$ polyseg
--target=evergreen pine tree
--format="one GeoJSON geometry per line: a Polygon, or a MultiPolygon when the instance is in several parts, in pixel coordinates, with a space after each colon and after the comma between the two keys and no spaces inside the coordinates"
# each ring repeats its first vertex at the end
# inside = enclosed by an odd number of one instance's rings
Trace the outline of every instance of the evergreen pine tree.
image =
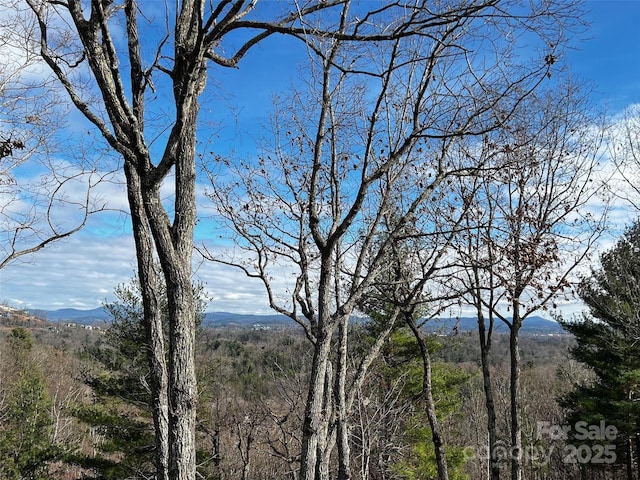
{"type": "MultiPolygon", "coordinates": [[[[568,412],[568,422],[573,427],[579,422],[600,427],[601,422],[615,426],[618,433],[615,439],[595,438],[592,443],[609,447],[604,456],[604,466],[610,463],[626,464],[628,478],[633,478],[633,454],[637,455],[637,440],[640,433],[640,351],[638,344],[640,339],[640,222],[635,222],[613,248],[602,255],[600,267],[592,272],[591,277],[582,283],[578,293],[590,310],[580,321],[561,321],[564,328],[575,336],[577,345],[570,351],[574,358],[590,367],[594,375],[592,383],[577,385],[562,401],[568,412]]],[[[577,438],[581,444],[589,443],[589,439],[577,438]]],[[[590,463],[594,467],[603,467],[602,463],[590,463]]],[[[591,451],[597,453],[595,446],[591,451]]]]}

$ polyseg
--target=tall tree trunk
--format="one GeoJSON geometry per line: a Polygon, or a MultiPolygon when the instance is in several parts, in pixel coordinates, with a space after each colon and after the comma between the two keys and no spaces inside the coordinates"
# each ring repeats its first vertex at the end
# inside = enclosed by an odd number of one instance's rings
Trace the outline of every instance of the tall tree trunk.
{"type": "Polygon", "coordinates": [[[138,275],[143,305],[144,324],[147,346],[147,356],[150,368],[150,386],[152,397],[152,406],[155,436],[155,451],[156,479],[161,480],[169,480],[168,468],[169,460],[169,440],[168,436],[169,426],[168,378],[165,351],[165,342],[162,321],[162,313],[158,301],[159,292],[155,291],[159,283],[154,265],[154,250],[148,223],[141,194],[141,184],[139,176],[131,162],[125,162],[125,173],[127,178],[128,196],[132,220],[133,232],[137,255],[138,275]]]}
{"type": "Polygon", "coordinates": [[[321,248],[322,252],[321,256],[320,277],[318,285],[318,304],[317,323],[313,331],[314,337],[314,353],[312,363],[309,387],[303,423],[300,480],[329,480],[330,437],[329,428],[333,413],[333,381],[334,375],[331,359],[331,348],[333,339],[337,326],[336,320],[330,313],[332,302],[332,274],[335,264],[332,254],[332,246],[324,244],[321,248]]]}
{"type": "MultiPolygon", "coordinates": [[[[634,454],[636,469],[636,478],[640,479],[640,433],[635,432],[634,436],[634,440],[635,448],[634,454]]],[[[636,424],[637,426],[637,421],[636,424]]]]}
{"type": "Polygon", "coordinates": [[[324,480],[321,466],[328,444],[327,435],[328,431],[330,399],[332,382],[329,380],[332,376],[330,357],[330,350],[334,327],[330,328],[326,327],[324,322],[320,322],[314,346],[314,354],[312,362],[309,389],[304,416],[300,474],[300,480],[324,480]]]}
{"type": "Polygon", "coordinates": [[[436,407],[432,392],[431,363],[430,354],[422,333],[413,318],[413,314],[407,314],[406,321],[412,331],[419,346],[420,351],[423,364],[423,395],[425,402],[425,410],[432,433],[432,439],[436,459],[438,475],[438,480],[449,480],[445,448],[445,444],[436,414],[436,407]]]}
{"type": "Polygon", "coordinates": [[[634,480],[633,473],[633,455],[632,440],[630,436],[628,436],[625,443],[625,447],[627,456],[626,461],[626,474],[627,480],[634,480]]]}
{"type": "Polygon", "coordinates": [[[348,410],[347,400],[345,391],[347,371],[348,335],[348,326],[349,316],[345,315],[340,319],[338,331],[338,350],[337,367],[334,391],[335,396],[336,416],[336,426],[338,453],[338,480],[350,480],[350,458],[349,435],[348,410]]]}
{"type": "Polygon", "coordinates": [[[223,480],[223,474],[221,466],[221,462],[222,456],[220,448],[220,428],[219,423],[216,423],[213,434],[212,442],[213,452],[213,470],[214,474],[218,479],[223,480]]]}
{"type": "Polygon", "coordinates": [[[521,326],[521,322],[518,311],[514,309],[514,313],[510,333],[510,376],[511,430],[511,480],[522,480],[522,437],[520,417],[520,363],[519,340],[519,331],[521,326]]]}
{"type": "Polygon", "coordinates": [[[333,447],[335,443],[335,437],[330,434],[330,423],[332,415],[334,411],[333,398],[333,392],[332,388],[334,377],[333,366],[331,360],[328,360],[325,378],[323,407],[324,417],[318,437],[319,439],[317,453],[316,480],[330,480],[330,458],[333,447]]]}
{"type": "MultiPolygon", "coordinates": [[[[172,480],[195,479],[195,430],[197,390],[195,372],[195,310],[191,274],[192,228],[195,223],[195,201],[190,208],[176,208],[176,216],[182,216],[171,227],[162,206],[158,189],[144,192],[145,204],[149,217],[158,255],[163,271],[166,285],[169,320],[169,359],[168,376],[169,422],[168,426],[169,448],[169,476],[172,480]]],[[[189,188],[184,189],[177,186],[176,197],[183,190],[182,195],[188,195],[189,188]]],[[[176,184],[181,180],[176,171],[176,184]]]]}
{"type": "MultiPolygon", "coordinates": [[[[177,284],[172,287],[176,290],[168,296],[174,300],[169,302],[170,321],[169,380],[171,385],[169,398],[170,402],[169,421],[170,461],[170,479],[183,480],[194,479],[196,471],[195,444],[197,389],[195,370],[195,320],[196,314],[194,306],[190,264],[188,271],[183,273],[177,284]]],[[[189,255],[189,264],[191,259],[189,255]]]]}
{"type": "Polygon", "coordinates": [[[489,361],[493,328],[493,318],[491,314],[489,329],[487,330],[485,324],[485,319],[480,306],[478,306],[477,314],[478,318],[478,326],[480,346],[482,377],[483,375],[483,384],[487,414],[488,444],[489,453],[487,457],[489,464],[489,478],[492,480],[499,480],[500,476],[499,459],[498,460],[496,445],[497,441],[496,416],[493,391],[489,361]]]}
{"type": "Polygon", "coordinates": [[[170,455],[169,471],[171,480],[193,480],[196,476],[196,424],[197,384],[195,370],[195,331],[196,313],[192,282],[192,265],[193,239],[196,220],[196,126],[199,110],[198,100],[205,87],[207,79],[205,53],[201,34],[204,4],[201,0],[184,0],[176,26],[175,39],[175,64],[173,73],[176,119],[163,158],[175,167],[175,187],[174,218],[171,224],[161,202],[159,188],[147,188],[146,208],[155,213],[151,217],[151,225],[158,254],[165,277],[169,315],[169,441],[170,455]]]}
{"type": "Polygon", "coordinates": [[[176,201],[176,219],[170,227],[163,210],[158,189],[145,196],[147,209],[153,212],[151,224],[157,251],[166,283],[169,320],[169,475],[172,480],[192,480],[196,473],[195,440],[197,389],[195,370],[195,325],[196,315],[191,274],[192,246],[193,230],[195,223],[195,203],[194,184],[195,176],[186,176],[180,172],[183,162],[189,162],[188,151],[176,165],[176,197],[181,197],[180,201],[176,201]]]}

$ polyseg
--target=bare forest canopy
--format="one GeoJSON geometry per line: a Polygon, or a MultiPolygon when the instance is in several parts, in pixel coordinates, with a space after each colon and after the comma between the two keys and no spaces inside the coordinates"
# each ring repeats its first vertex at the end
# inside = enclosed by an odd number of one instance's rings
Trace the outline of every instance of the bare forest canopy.
{"type": "MultiPolygon", "coordinates": [[[[29,350],[34,361],[31,367],[42,374],[43,403],[55,416],[55,423],[42,423],[37,437],[51,440],[47,448],[25,435],[31,456],[49,455],[47,479],[92,478],[92,472],[117,472],[118,478],[142,478],[153,466],[146,449],[152,440],[153,427],[143,402],[144,397],[134,384],[121,385],[135,365],[120,358],[128,350],[103,329],[86,329],[79,325],[45,321],[18,310],[3,316],[0,344],[2,354],[0,397],[9,400],[14,387],[12,364],[4,354],[12,348],[11,337],[16,328],[25,328],[33,340],[29,350]]],[[[311,348],[300,332],[292,329],[268,330],[248,328],[206,328],[198,334],[197,370],[202,391],[198,445],[200,462],[199,471],[205,478],[241,478],[244,467],[254,473],[248,478],[278,480],[285,478],[295,459],[273,455],[274,450],[300,448],[295,436],[295,423],[304,406],[304,392],[300,383],[308,373],[311,348]]],[[[390,440],[408,450],[404,453],[387,451],[384,463],[370,465],[371,472],[393,475],[400,469],[416,470],[430,461],[417,455],[426,439],[420,436],[420,409],[413,394],[420,370],[411,359],[411,348],[399,337],[396,346],[385,353],[385,361],[375,368],[374,381],[362,390],[367,400],[362,408],[381,408],[387,401],[389,410],[376,421],[382,423],[365,434],[377,444],[373,452],[390,440]],[[389,382],[390,391],[380,391],[380,382],[389,382]]],[[[451,410],[445,423],[452,446],[466,446],[468,459],[463,470],[473,478],[479,478],[482,461],[472,458],[470,447],[478,442],[470,433],[481,425],[481,411],[476,404],[481,394],[477,342],[472,334],[461,334],[444,340],[433,359],[440,395],[439,406],[451,410]],[[471,411],[480,416],[464,414],[471,411]]],[[[526,402],[545,414],[527,414],[530,421],[547,421],[559,413],[559,407],[549,395],[564,392],[568,385],[563,375],[575,376],[582,371],[569,360],[567,350],[573,344],[567,336],[524,336],[521,343],[524,382],[529,392],[546,391],[546,396],[531,395],[526,402]]],[[[509,340],[507,335],[498,335],[492,361],[498,382],[506,380],[508,372],[509,340]]],[[[13,424],[6,415],[0,428],[7,433],[13,424]]],[[[498,395],[498,401],[508,401],[505,391],[498,395]]],[[[354,435],[366,433],[355,428],[354,435]]]]}

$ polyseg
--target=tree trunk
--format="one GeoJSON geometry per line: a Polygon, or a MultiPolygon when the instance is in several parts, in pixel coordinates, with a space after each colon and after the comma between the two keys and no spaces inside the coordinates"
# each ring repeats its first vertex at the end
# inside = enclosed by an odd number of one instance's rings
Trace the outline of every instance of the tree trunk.
{"type": "Polygon", "coordinates": [[[347,371],[348,335],[348,325],[349,317],[345,315],[340,320],[338,332],[338,349],[337,368],[334,391],[335,391],[336,419],[336,426],[338,453],[338,480],[350,480],[350,458],[349,435],[348,410],[347,401],[345,390],[347,371]]]}
{"type": "Polygon", "coordinates": [[[328,480],[328,474],[325,460],[328,444],[328,433],[329,415],[331,411],[331,389],[333,376],[330,359],[330,350],[334,327],[328,328],[321,322],[314,349],[309,388],[304,417],[300,473],[300,480],[328,480]]]}
{"type": "Polygon", "coordinates": [[[489,362],[489,355],[491,348],[491,340],[493,328],[492,317],[490,321],[489,331],[486,330],[484,317],[480,307],[478,310],[478,322],[481,360],[481,364],[483,379],[483,385],[485,396],[485,402],[487,413],[488,443],[489,453],[487,457],[489,464],[489,476],[490,480],[499,480],[500,474],[496,445],[497,441],[496,418],[494,399],[489,362]]]}
{"type": "Polygon", "coordinates": [[[169,437],[170,447],[170,478],[178,480],[194,479],[196,471],[195,444],[197,389],[195,370],[195,312],[190,271],[189,267],[189,273],[183,275],[182,281],[173,293],[174,302],[169,302],[170,319],[169,379],[170,385],[169,437]]]}
{"type": "Polygon", "coordinates": [[[438,475],[438,480],[448,480],[448,468],[446,458],[445,443],[441,433],[439,423],[436,414],[436,407],[432,392],[431,371],[431,362],[429,350],[421,332],[413,319],[412,315],[408,315],[407,322],[412,331],[419,346],[423,364],[423,395],[425,402],[425,409],[432,432],[432,441],[434,446],[438,475]]]}
{"type": "Polygon", "coordinates": [[[143,304],[144,324],[147,346],[147,356],[150,368],[150,386],[152,397],[152,406],[155,435],[155,450],[156,479],[161,480],[169,480],[168,472],[169,454],[169,424],[168,379],[165,350],[165,342],[162,321],[161,309],[158,304],[158,293],[155,289],[159,282],[155,271],[152,240],[141,194],[141,184],[139,176],[130,162],[125,162],[125,173],[127,178],[128,196],[137,255],[138,275],[143,304]]]}
{"type": "Polygon", "coordinates": [[[625,447],[627,455],[626,462],[626,472],[627,480],[634,480],[633,473],[633,453],[632,440],[630,436],[628,436],[625,443],[626,443],[625,447]]]}
{"type": "Polygon", "coordinates": [[[241,480],[249,480],[251,471],[251,449],[253,441],[253,426],[249,432],[248,431],[247,437],[245,442],[242,441],[242,429],[238,423],[237,427],[238,433],[238,447],[240,455],[242,462],[242,473],[241,480]]]}
{"type": "Polygon", "coordinates": [[[217,422],[214,431],[214,435],[212,439],[213,445],[213,458],[214,474],[219,480],[223,480],[224,478],[221,466],[221,462],[222,456],[220,448],[220,427],[217,422]]]}
{"type": "Polygon", "coordinates": [[[510,364],[511,371],[510,375],[511,417],[511,448],[510,452],[511,458],[511,480],[522,480],[522,441],[520,415],[520,363],[519,340],[519,331],[521,324],[517,310],[514,313],[512,324],[510,330],[510,364]]]}
{"type": "MultiPolygon", "coordinates": [[[[196,405],[197,391],[195,371],[195,322],[196,316],[191,276],[192,234],[195,223],[195,199],[193,182],[196,177],[180,175],[180,168],[176,166],[176,197],[181,196],[181,202],[176,201],[176,221],[171,225],[163,208],[158,189],[144,189],[141,194],[165,280],[169,318],[169,356],[167,393],[158,398],[163,401],[168,397],[168,425],[161,423],[157,442],[164,442],[164,436],[168,436],[168,477],[173,480],[192,480],[196,474],[195,443],[196,405]]],[[[152,362],[159,362],[164,355],[164,346],[162,342],[154,341],[151,345],[150,357],[152,362]]],[[[141,276],[142,290],[148,290],[153,287],[141,276]]],[[[158,336],[162,330],[154,331],[159,327],[152,322],[153,335],[158,336]]],[[[181,161],[190,162],[186,154],[181,161]]],[[[154,313],[145,311],[145,317],[154,313]]]]}
{"type": "Polygon", "coordinates": [[[185,179],[176,168],[176,197],[182,196],[185,203],[179,209],[176,201],[176,220],[172,227],[162,220],[167,217],[163,213],[158,190],[147,196],[145,204],[149,210],[154,212],[151,223],[159,259],[163,269],[166,284],[169,320],[169,475],[172,480],[192,480],[196,475],[195,438],[197,391],[195,371],[195,321],[196,317],[191,276],[192,238],[195,221],[195,198],[188,185],[178,185],[182,182],[192,182],[195,177],[185,179]],[[193,201],[189,207],[189,195],[193,201]]]}
{"type": "Polygon", "coordinates": [[[192,260],[194,231],[197,217],[196,210],[196,126],[199,110],[198,99],[206,84],[206,64],[203,47],[199,36],[204,9],[204,2],[185,0],[176,25],[175,63],[173,81],[176,110],[176,120],[161,161],[167,161],[175,167],[175,187],[174,216],[172,224],[162,204],[158,184],[145,188],[145,206],[150,214],[151,226],[166,285],[169,316],[169,451],[170,455],[169,472],[171,480],[193,480],[196,476],[196,424],[197,384],[195,370],[195,331],[196,313],[192,283],[192,260]]]}
{"type": "Polygon", "coordinates": [[[321,246],[322,250],[319,282],[318,287],[318,320],[313,332],[314,336],[314,352],[311,370],[309,388],[304,417],[300,473],[300,480],[329,480],[329,461],[330,451],[329,426],[334,412],[333,399],[333,382],[334,374],[331,361],[331,345],[337,326],[336,320],[330,313],[332,302],[332,274],[335,264],[332,254],[332,246],[327,244],[321,246]]]}
{"type": "Polygon", "coordinates": [[[634,453],[636,469],[636,473],[637,477],[636,478],[640,479],[640,433],[635,432],[634,437],[635,451],[634,453]]]}

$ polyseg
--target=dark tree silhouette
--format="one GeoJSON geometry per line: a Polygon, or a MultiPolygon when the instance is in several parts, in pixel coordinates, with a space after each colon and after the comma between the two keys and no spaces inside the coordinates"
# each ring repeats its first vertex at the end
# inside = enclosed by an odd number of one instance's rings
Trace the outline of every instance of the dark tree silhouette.
{"type": "Polygon", "coordinates": [[[638,438],[640,434],[640,350],[637,345],[640,340],[640,223],[635,222],[613,248],[601,255],[599,267],[593,270],[591,277],[584,280],[578,292],[590,311],[579,320],[562,320],[563,327],[575,336],[577,344],[571,350],[572,357],[590,367],[595,376],[595,381],[577,385],[573,391],[565,397],[563,403],[569,410],[569,424],[573,425],[580,420],[590,425],[600,425],[601,420],[617,428],[618,434],[615,439],[600,439],[597,443],[622,447],[614,451],[606,451],[610,463],[625,463],[627,467],[627,478],[631,480],[637,476],[633,471],[633,465],[638,465],[638,438]]]}

